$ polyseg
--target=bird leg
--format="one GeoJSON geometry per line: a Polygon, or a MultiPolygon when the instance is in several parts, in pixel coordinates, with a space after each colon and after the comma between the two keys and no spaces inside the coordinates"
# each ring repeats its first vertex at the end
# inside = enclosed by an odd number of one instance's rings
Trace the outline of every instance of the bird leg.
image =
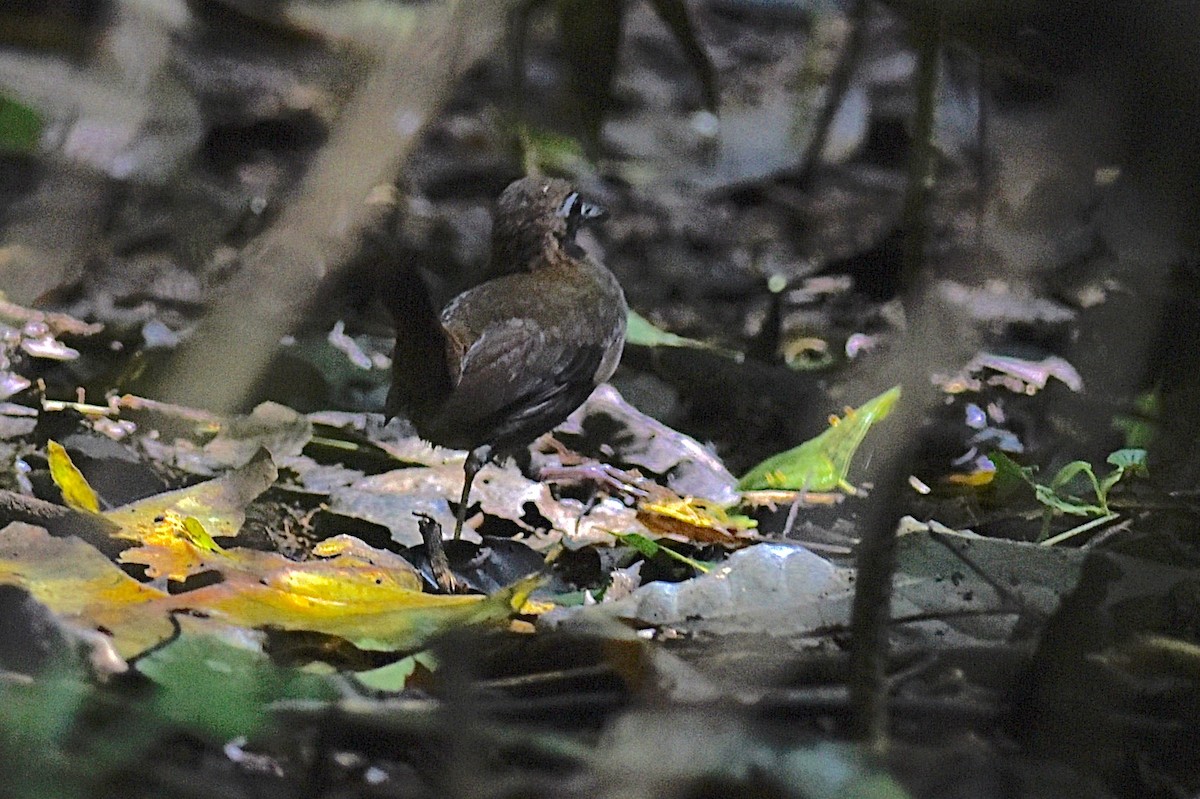
{"type": "Polygon", "coordinates": [[[464,481],[456,518],[454,537],[454,541],[460,538],[468,507],[471,486],[477,473],[488,460],[491,454],[491,446],[483,445],[470,451],[464,463],[464,481]]]}

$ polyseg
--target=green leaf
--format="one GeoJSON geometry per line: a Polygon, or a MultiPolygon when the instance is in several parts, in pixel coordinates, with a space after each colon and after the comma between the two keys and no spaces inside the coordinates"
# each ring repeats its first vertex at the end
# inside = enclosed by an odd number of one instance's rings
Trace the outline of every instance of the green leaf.
{"type": "Polygon", "coordinates": [[[1143,448],[1152,444],[1157,436],[1160,425],[1161,413],[1161,401],[1158,389],[1153,389],[1142,394],[1135,398],[1133,411],[1128,414],[1117,414],[1111,423],[1114,428],[1123,432],[1125,446],[1143,448]]]}
{"type": "Polygon", "coordinates": [[[659,17],[668,27],[676,41],[682,49],[685,57],[700,81],[705,107],[715,114],[718,107],[718,92],[715,71],[707,54],[698,40],[685,3],[681,0],[651,0],[651,4],[659,17]]]}
{"type": "Polygon", "coordinates": [[[654,541],[643,535],[635,533],[628,534],[614,534],[620,541],[632,547],[647,558],[652,558],[656,556],[662,548],[654,541]]]}
{"type": "Polygon", "coordinates": [[[1036,484],[1034,488],[1037,501],[1049,508],[1071,515],[1083,516],[1096,515],[1104,515],[1108,512],[1103,508],[1083,502],[1072,497],[1066,497],[1059,494],[1047,485],[1036,484]]]}
{"type": "Polygon", "coordinates": [[[1114,451],[1105,461],[1121,470],[1139,474],[1148,473],[1147,458],[1147,450],[1139,448],[1127,448],[1114,451]]]}
{"type": "Polygon", "coordinates": [[[79,719],[89,708],[88,698],[94,693],[85,676],[62,664],[30,681],[7,679],[0,683],[0,751],[5,752],[7,774],[21,778],[5,785],[4,795],[13,799],[86,799],[97,795],[98,786],[114,766],[127,765],[139,754],[140,727],[127,720],[118,740],[98,746],[94,738],[72,735],[79,719]],[[123,749],[124,758],[118,755],[117,749],[123,749]],[[124,737],[124,729],[129,729],[129,737],[124,737]]]}
{"type": "Polygon", "coordinates": [[[220,547],[205,529],[201,521],[193,516],[188,516],[183,519],[183,526],[186,537],[195,546],[206,552],[223,553],[224,549],[220,547]]]}
{"type": "Polygon", "coordinates": [[[646,558],[651,559],[661,554],[679,561],[691,567],[700,573],[708,573],[711,569],[710,565],[686,556],[668,547],[663,546],[651,539],[639,533],[630,533],[626,534],[612,533],[618,540],[632,547],[646,558]]]}
{"type": "Polygon", "coordinates": [[[1088,479],[1098,498],[1100,494],[1099,484],[1091,465],[1085,461],[1077,460],[1069,463],[1062,467],[1055,475],[1049,484],[1050,488],[1056,492],[1070,484],[1073,480],[1081,474],[1085,475],[1088,479]]]}
{"type": "Polygon", "coordinates": [[[84,674],[72,664],[60,662],[52,665],[48,672],[29,682],[15,680],[0,682],[0,745],[9,752],[31,749],[40,752],[65,744],[90,690],[84,674]]]}
{"type": "Polygon", "coordinates": [[[526,125],[520,125],[518,132],[521,143],[525,170],[528,174],[543,173],[560,174],[576,176],[587,173],[592,169],[588,162],[585,150],[581,143],[575,138],[536,128],[526,125]]]}
{"type": "MultiPolygon", "coordinates": [[[[1123,449],[1111,453],[1106,461],[1116,468],[1099,480],[1092,466],[1085,461],[1078,460],[1068,463],[1057,472],[1049,484],[1039,484],[1033,478],[1036,469],[1029,467],[1022,467],[1000,452],[991,452],[989,456],[996,468],[996,475],[1010,481],[1020,480],[1033,487],[1036,500],[1051,511],[1080,516],[1113,517],[1108,505],[1108,495],[1112,487],[1127,474],[1145,473],[1146,451],[1138,449],[1123,449]],[[1093,491],[1098,504],[1092,504],[1066,493],[1066,487],[1082,475],[1086,477],[1093,491]]],[[[1068,535],[1055,536],[1055,540],[1065,540],[1068,535]]],[[[1081,530],[1069,531],[1070,535],[1078,534],[1081,530]]]]}
{"type": "Polygon", "coordinates": [[[1115,468],[1100,481],[1099,496],[1102,504],[1107,508],[1107,496],[1112,487],[1127,475],[1144,476],[1148,474],[1147,459],[1147,453],[1145,449],[1130,448],[1115,451],[1109,455],[1106,461],[1115,468]]]}
{"type": "Polygon", "coordinates": [[[0,750],[6,757],[3,795],[9,799],[86,799],[113,794],[113,785],[124,784],[130,774],[145,766],[147,753],[153,749],[161,752],[161,742],[178,733],[157,716],[139,694],[94,685],[94,676],[71,658],[63,657],[45,665],[33,680],[26,681],[8,676],[0,683],[0,750]]]}
{"type": "Polygon", "coordinates": [[[1037,470],[1035,466],[1022,466],[1005,454],[997,450],[988,453],[988,457],[995,467],[997,477],[1013,482],[1019,482],[1034,486],[1035,482],[1033,477],[1037,470]]]}
{"type": "Polygon", "coordinates": [[[780,489],[811,491],[831,491],[839,488],[850,493],[856,492],[846,479],[852,460],[870,428],[889,414],[901,395],[901,388],[896,386],[854,409],[848,409],[843,419],[832,421],[830,429],[790,450],[774,455],[756,466],[740,479],[738,485],[739,490],[780,489]]]}
{"type": "Polygon", "coordinates": [[[412,676],[420,669],[432,672],[436,670],[438,663],[432,652],[424,650],[382,667],[356,673],[353,678],[371,690],[397,693],[403,690],[412,676]]]}
{"type": "Polygon", "coordinates": [[[724,355],[740,362],[744,356],[740,353],[695,339],[680,336],[661,329],[631,308],[627,313],[626,343],[630,345],[650,347],[671,347],[705,349],[724,355]]]}

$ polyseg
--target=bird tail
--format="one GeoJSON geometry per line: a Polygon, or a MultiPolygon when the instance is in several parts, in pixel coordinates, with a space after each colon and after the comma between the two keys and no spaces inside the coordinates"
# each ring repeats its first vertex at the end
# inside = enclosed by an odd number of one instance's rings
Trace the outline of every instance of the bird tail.
{"type": "Polygon", "coordinates": [[[434,307],[426,284],[413,263],[406,260],[399,264],[385,289],[385,301],[393,316],[396,333],[396,344],[393,352],[392,381],[385,407],[385,413],[388,419],[402,413],[413,414],[425,406],[436,406],[453,389],[447,363],[447,344],[446,335],[434,307]]]}
{"type": "Polygon", "coordinates": [[[367,237],[365,243],[365,257],[372,261],[382,300],[393,317],[396,334],[396,344],[393,352],[392,381],[384,409],[387,420],[402,414],[412,417],[424,407],[435,406],[449,393],[452,387],[447,360],[447,340],[427,285],[414,261],[413,255],[407,252],[390,236],[382,234],[389,224],[381,223],[377,235],[367,237]]]}

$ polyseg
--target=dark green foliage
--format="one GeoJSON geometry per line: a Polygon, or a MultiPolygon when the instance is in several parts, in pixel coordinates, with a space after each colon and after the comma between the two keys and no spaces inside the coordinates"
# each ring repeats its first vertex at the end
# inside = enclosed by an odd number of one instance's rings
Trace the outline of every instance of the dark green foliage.
{"type": "Polygon", "coordinates": [[[0,152],[30,152],[35,148],[41,135],[42,121],[33,110],[0,95],[0,152]]]}

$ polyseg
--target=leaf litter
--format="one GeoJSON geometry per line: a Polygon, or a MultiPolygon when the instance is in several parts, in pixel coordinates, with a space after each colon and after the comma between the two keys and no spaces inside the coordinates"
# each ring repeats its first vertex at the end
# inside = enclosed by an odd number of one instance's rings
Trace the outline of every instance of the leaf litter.
{"type": "MultiPolygon", "coordinates": [[[[511,463],[491,465],[481,473],[472,523],[481,528],[506,523],[518,537],[507,544],[547,555],[544,574],[493,587],[488,597],[425,594],[419,571],[395,549],[416,544],[414,512],[426,511],[448,525],[461,476],[458,453],[434,450],[408,437],[395,438],[357,417],[316,420],[269,405],[234,423],[195,416],[191,439],[140,439],[182,471],[221,476],[108,510],[58,443],[47,444],[47,464],[68,505],[120,543],[116,561],[79,540],[57,538],[18,522],[0,531],[0,582],[22,588],[97,652],[105,647],[163,685],[164,718],[221,735],[256,728],[266,704],[298,698],[328,701],[344,690],[327,669],[364,669],[363,687],[393,692],[437,669],[438,657],[395,658],[418,650],[440,632],[475,624],[503,625],[518,614],[540,613],[543,635],[571,629],[615,632],[611,620],[669,639],[680,636],[699,645],[724,638],[782,640],[790,650],[827,649],[849,629],[854,573],[847,564],[765,534],[755,500],[762,495],[805,504],[819,491],[858,492],[851,481],[854,457],[900,397],[895,388],[845,413],[814,439],[767,460],[736,482],[710,450],[631,409],[612,388],[604,388],[557,435],[586,451],[596,423],[622,430],[594,462],[548,439],[531,450],[537,481],[511,463]],[[326,517],[384,528],[384,542],[339,533],[314,542],[303,560],[241,545],[250,509],[269,495],[323,503],[326,517]],[[602,589],[575,608],[560,564],[570,554],[612,550],[614,567],[591,578],[602,589]],[[287,634],[308,636],[301,658],[327,664],[324,678],[274,664],[275,639],[287,634]],[[204,698],[228,671],[245,677],[222,688],[246,711],[230,714],[227,701],[204,707],[204,698]],[[662,581],[664,559],[697,576],[675,582],[662,581]],[[391,653],[389,661],[359,660],[370,652],[391,653]],[[545,583],[538,602],[527,601],[545,583]]],[[[940,647],[1033,647],[1029,619],[1047,619],[1078,582],[1082,553],[990,539],[913,521],[902,538],[893,605],[895,652],[926,651],[940,647]]],[[[722,675],[723,657],[697,661],[690,693],[722,675]]],[[[487,537],[465,557],[518,561],[487,537]]],[[[767,644],[747,643],[735,657],[755,658],[767,644]]],[[[1163,573],[1141,579],[1168,584],[1182,577],[1163,573]]],[[[1108,476],[1091,481],[1107,491],[1117,480],[1108,476]]],[[[1091,474],[1077,463],[1071,476],[1091,474]]]]}
{"type": "MultiPolygon", "coordinates": [[[[176,613],[198,614],[215,627],[300,631],[338,637],[363,650],[408,651],[447,626],[506,619],[519,610],[542,578],[521,579],[489,597],[423,594],[420,574],[401,556],[348,535],[336,535],[314,545],[307,560],[296,561],[276,552],[220,543],[240,536],[250,506],[281,481],[277,462],[295,464],[297,477],[316,468],[303,449],[312,438],[313,423],[281,406],[266,405],[240,420],[203,419],[193,430],[209,435],[208,441],[182,438],[167,444],[193,472],[202,452],[209,470],[225,470],[221,476],[107,510],[61,444],[46,445],[50,471],[68,506],[123,543],[115,563],[85,543],[60,541],[23,525],[4,530],[4,581],[25,589],[80,630],[103,631],[121,657],[134,658],[171,637],[176,613]],[[120,565],[140,569],[141,581],[123,573],[120,565]]],[[[475,498],[483,518],[504,519],[540,550],[613,544],[615,533],[636,551],[658,552],[653,538],[667,537],[684,543],[742,546],[753,541],[754,520],[735,513],[729,498],[732,478],[704,448],[683,436],[665,436],[666,428],[634,411],[611,389],[604,390],[586,411],[618,419],[629,429],[624,462],[676,476],[675,486],[692,486],[720,499],[681,494],[635,471],[625,473],[617,491],[604,490],[587,502],[553,492],[549,483],[527,479],[513,465],[491,465],[481,473],[475,498]]],[[[461,477],[456,454],[407,449],[409,463],[381,474],[360,476],[333,490],[328,499],[330,512],[388,525],[393,543],[416,543],[391,526],[420,507],[417,496],[445,522],[452,518],[447,499],[455,497],[461,477]],[[370,511],[372,496],[385,503],[370,511]]],[[[584,422],[564,427],[582,434],[584,422]]],[[[672,550],[683,562],[699,563],[672,550]]]]}

